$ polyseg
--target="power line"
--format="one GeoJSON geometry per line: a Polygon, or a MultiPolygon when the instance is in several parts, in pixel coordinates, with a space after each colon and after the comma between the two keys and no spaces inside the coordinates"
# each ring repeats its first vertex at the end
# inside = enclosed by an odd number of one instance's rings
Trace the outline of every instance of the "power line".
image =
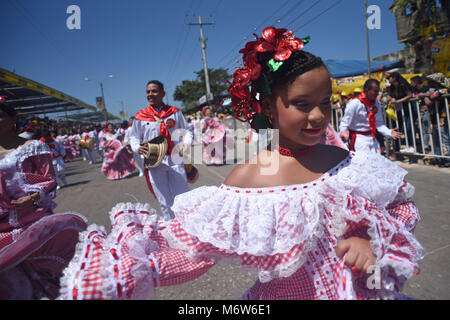
{"type": "Polygon", "coordinates": [[[308,8],[295,18],[287,24],[285,25],[288,26],[292,24],[292,23],[296,21],[301,17],[304,15],[314,7],[322,1],[320,0],[317,1],[312,5],[308,8]]]}
{"type": "Polygon", "coordinates": [[[196,0],[191,0],[191,1],[188,7],[188,12],[187,10],[186,16],[189,15],[189,12],[192,7],[193,9],[193,5],[195,1],[196,0]]]}
{"type": "Polygon", "coordinates": [[[196,11],[200,8],[203,1],[204,0],[199,0],[199,1],[196,7],[193,11],[194,16],[196,14],[198,13],[196,11]]]}
{"type": "Polygon", "coordinates": [[[180,48],[176,54],[175,58],[169,73],[168,82],[172,81],[173,75],[178,65],[179,61],[180,58],[183,51],[188,37],[190,33],[190,28],[188,28],[188,32],[187,32],[185,37],[180,48]]]}
{"type": "MultiPolygon", "coordinates": [[[[281,10],[284,6],[292,0],[287,0],[279,7],[275,11],[272,15],[267,18],[260,24],[255,28],[255,31],[261,27],[263,25],[269,20],[273,18],[273,16],[281,10]]],[[[220,66],[222,61],[224,61],[227,57],[238,49],[242,44],[242,39],[238,44],[234,46],[231,50],[216,63],[216,65],[220,66]]],[[[246,37],[249,37],[253,34],[250,34],[246,37]]],[[[305,0],[301,0],[302,3],[305,0]]],[[[224,65],[228,65],[228,63],[224,65]]]]}
{"type": "Polygon", "coordinates": [[[34,22],[34,18],[33,14],[29,12],[30,11],[19,2],[21,1],[17,1],[9,0],[10,4],[25,18],[25,20],[34,27],[36,31],[52,45],[60,55],[69,61],[76,70],[79,71],[83,69],[76,59],[71,56],[68,60],[69,55],[68,52],[63,49],[61,45],[48,34],[44,31],[41,28],[38,24],[34,22]]]}
{"type": "MultiPolygon", "coordinates": [[[[274,12],[271,16],[264,20],[261,24],[256,27],[256,29],[258,29],[262,26],[264,25],[278,13],[282,8],[288,4],[291,0],[287,0],[276,10],[274,12]]],[[[304,0],[300,0],[298,4],[291,8],[288,12],[294,8],[298,7],[304,0]]]]}
{"type": "MultiPolygon", "coordinates": [[[[316,20],[321,16],[335,7],[343,1],[344,0],[339,0],[337,1],[329,7],[321,12],[317,15],[303,24],[297,28],[296,28],[295,32],[316,20]]],[[[234,60],[238,58],[238,56],[234,56],[226,65],[226,66],[231,64],[233,61],[234,60]]],[[[317,4],[317,3],[321,1],[319,0],[317,2],[307,9],[307,11],[317,4]]],[[[306,13],[306,11],[305,10],[302,14],[306,13]]],[[[296,20],[298,18],[297,16],[296,20]]]]}
{"type": "Polygon", "coordinates": [[[277,20],[281,21],[286,17],[289,15],[305,1],[303,0],[298,1],[293,7],[292,7],[281,17],[277,20]]]}
{"type": "Polygon", "coordinates": [[[332,5],[323,11],[319,14],[302,25],[297,28],[297,30],[304,27],[305,26],[314,21],[327,12],[338,5],[338,4],[342,2],[344,0],[338,0],[332,5]]]}
{"type": "MultiPolygon", "coordinates": [[[[188,36],[190,31],[190,29],[187,30],[187,34],[185,34],[186,30],[183,23],[182,27],[182,31],[179,34],[179,38],[177,42],[177,46],[175,50],[174,55],[172,60],[172,64],[171,64],[166,77],[167,81],[171,80],[172,79],[172,75],[178,62],[179,56],[183,49],[188,36]],[[183,35],[185,35],[185,37],[183,41],[181,41],[183,35]]],[[[186,17],[188,17],[190,9],[191,9],[193,4],[195,0],[192,0],[187,8],[186,17]]]]}
{"type": "Polygon", "coordinates": [[[213,16],[220,6],[223,1],[224,0],[218,0],[218,1],[214,9],[211,11],[210,16],[213,16]]]}

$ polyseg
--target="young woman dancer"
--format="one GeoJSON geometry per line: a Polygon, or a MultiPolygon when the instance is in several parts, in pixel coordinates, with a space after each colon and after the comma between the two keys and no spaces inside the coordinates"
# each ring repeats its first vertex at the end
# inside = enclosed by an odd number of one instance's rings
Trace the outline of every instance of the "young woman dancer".
{"type": "Polygon", "coordinates": [[[19,299],[23,300],[47,298],[54,299],[59,295],[59,282],[62,272],[74,255],[79,232],[85,230],[87,226],[85,218],[75,213],[60,213],[54,214],[53,210],[57,205],[51,200],[55,197],[57,186],[55,172],[51,157],[52,151],[43,143],[38,140],[27,140],[18,136],[14,130],[16,115],[14,109],[0,102],[0,299],[19,299]]]}
{"type": "Polygon", "coordinates": [[[111,212],[112,231],[108,236],[102,227],[90,226],[80,242],[77,255],[65,272],[62,284],[61,299],[147,299],[155,287],[174,285],[195,279],[206,272],[219,259],[230,259],[257,273],[260,279],[244,294],[243,299],[343,299],[398,298],[405,281],[416,273],[424,252],[412,233],[419,218],[416,206],[411,200],[413,187],[403,180],[407,172],[377,154],[351,153],[339,147],[319,144],[320,140],[328,125],[331,115],[330,97],[332,93],[330,75],[320,58],[302,50],[305,42],[284,29],[269,27],[255,40],[242,49],[244,65],[235,72],[229,90],[236,116],[245,118],[257,129],[270,127],[279,131],[279,140],[273,147],[259,153],[254,160],[237,166],[220,187],[205,186],[177,196],[172,207],[176,217],[169,221],[159,221],[154,210],[144,204],[119,203],[111,212]],[[277,164],[269,175],[264,171],[270,163],[277,164]],[[380,276],[372,284],[371,277],[375,274],[380,276]]]}

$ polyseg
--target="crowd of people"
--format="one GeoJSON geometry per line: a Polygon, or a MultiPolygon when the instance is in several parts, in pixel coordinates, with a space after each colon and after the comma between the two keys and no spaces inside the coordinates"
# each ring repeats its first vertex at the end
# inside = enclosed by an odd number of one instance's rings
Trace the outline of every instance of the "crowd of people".
{"type": "MultiPolygon", "coordinates": [[[[2,299],[148,299],[157,287],[181,284],[199,278],[220,260],[229,260],[257,273],[258,279],[241,299],[410,299],[401,293],[406,280],[418,273],[424,252],[413,232],[420,218],[412,197],[415,189],[404,179],[408,172],[379,154],[374,130],[383,126],[378,99],[379,83],[368,80],[357,101],[348,101],[346,116],[356,115],[360,127],[354,128],[352,118],[346,121],[350,136],[359,137],[349,150],[329,124],[332,112],[330,75],[322,59],[304,50],[305,42],[286,29],[268,27],[243,49],[243,64],[234,74],[229,89],[235,117],[247,122],[257,135],[268,129],[278,130],[278,139],[256,154],[251,161],[237,165],[220,186],[203,186],[190,190],[188,185],[198,174],[196,168],[176,159],[176,155],[183,155],[194,142],[194,135],[181,111],[164,103],[164,85],[158,80],[149,81],[145,87],[148,106],[138,112],[131,123],[119,129],[108,123],[98,131],[92,127],[69,129],[67,138],[81,136],[75,146],[92,151],[83,154],[93,165],[99,155],[105,176],[114,171],[113,179],[126,177],[132,169],[118,164],[125,160],[139,167],[137,159],[143,159],[142,168],[150,193],[155,196],[161,207],[162,217],[146,203],[118,203],[110,211],[111,231],[87,222],[81,214],[53,213],[57,174],[64,167],[55,159],[67,157],[67,149],[57,145],[59,138],[65,140],[64,131],[53,137],[45,131],[32,139],[20,137],[14,128],[17,116],[13,108],[2,102],[0,108],[0,292],[2,299]],[[373,268],[377,268],[375,283],[371,282],[373,268]],[[268,165],[276,170],[266,173],[268,165]],[[182,135],[176,134],[178,129],[184,130],[182,135]]],[[[205,108],[201,126],[200,142],[206,146],[226,140],[226,127],[205,108]]],[[[220,148],[214,148],[219,153],[206,155],[213,164],[220,155],[220,148]]],[[[396,130],[382,129],[383,133],[395,136],[396,130]]],[[[344,131],[339,132],[346,139],[344,131]]]]}
{"type": "MultiPolygon", "coordinates": [[[[377,129],[375,135],[383,153],[386,149],[384,137],[388,137],[388,143],[392,144],[391,158],[395,158],[395,154],[404,154],[433,155],[428,163],[442,167],[450,167],[450,146],[448,105],[450,101],[449,89],[450,85],[450,80],[440,73],[431,74],[426,76],[415,76],[411,78],[409,83],[398,71],[386,74],[387,85],[379,90],[378,97],[380,112],[379,116],[387,119],[386,126],[380,117],[379,123],[383,122],[383,127],[377,129]],[[403,135],[396,134],[392,136],[387,132],[392,129],[400,131],[403,135]]],[[[340,118],[334,114],[336,118],[335,122],[343,127],[347,126],[345,114],[348,106],[353,106],[354,102],[360,95],[362,90],[358,88],[353,93],[342,91],[333,107],[343,112],[344,116],[340,118]],[[340,124],[343,119],[344,123],[340,124]]]]}

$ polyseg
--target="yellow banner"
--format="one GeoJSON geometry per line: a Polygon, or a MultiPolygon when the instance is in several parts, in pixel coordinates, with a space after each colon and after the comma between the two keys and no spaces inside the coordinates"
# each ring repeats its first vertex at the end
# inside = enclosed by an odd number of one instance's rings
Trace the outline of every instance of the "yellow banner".
{"type": "Polygon", "coordinates": [[[445,38],[436,40],[432,44],[432,50],[434,62],[434,72],[438,73],[443,73],[446,77],[450,77],[450,38],[445,38]]]}

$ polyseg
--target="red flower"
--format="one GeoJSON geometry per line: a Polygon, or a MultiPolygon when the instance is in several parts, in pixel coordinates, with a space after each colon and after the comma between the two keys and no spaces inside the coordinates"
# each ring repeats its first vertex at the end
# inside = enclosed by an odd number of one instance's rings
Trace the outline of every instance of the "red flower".
{"type": "Polygon", "coordinates": [[[273,58],[277,61],[284,61],[290,58],[293,51],[297,51],[302,49],[304,45],[302,40],[294,36],[292,31],[286,33],[287,29],[279,29],[272,27],[268,27],[263,30],[262,34],[264,41],[262,41],[256,46],[255,50],[259,52],[275,51],[275,54],[273,58]]]}
{"type": "Polygon", "coordinates": [[[243,67],[236,70],[233,76],[233,81],[228,88],[231,98],[232,105],[235,110],[235,118],[242,118],[246,121],[251,121],[255,114],[261,114],[261,107],[259,103],[254,97],[250,89],[251,82],[257,80],[260,76],[263,69],[258,60],[258,54],[271,51],[275,52],[273,58],[277,61],[284,61],[290,58],[293,51],[297,51],[302,49],[304,45],[302,40],[294,36],[292,31],[287,32],[287,29],[279,29],[272,27],[268,27],[263,30],[261,38],[255,35],[256,40],[246,43],[245,47],[238,52],[243,53],[243,67]]]}

